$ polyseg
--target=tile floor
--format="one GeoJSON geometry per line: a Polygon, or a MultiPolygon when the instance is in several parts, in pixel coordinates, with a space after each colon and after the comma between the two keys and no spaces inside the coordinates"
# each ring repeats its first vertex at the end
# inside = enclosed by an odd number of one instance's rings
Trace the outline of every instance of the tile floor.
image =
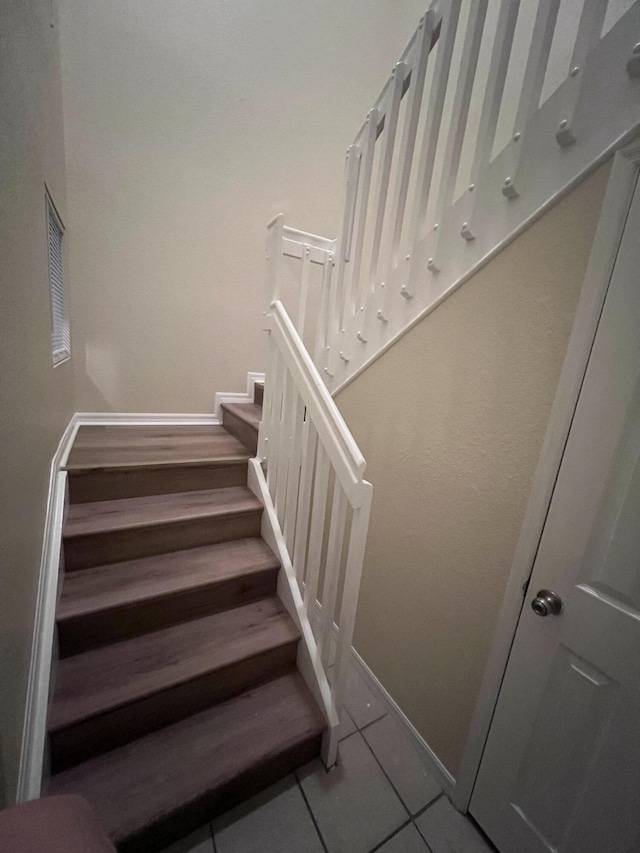
{"type": "Polygon", "coordinates": [[[314,761],[257,796],[167,849],[164,853],[374,853],[490,853],[493,849],[471,821],[453,808],[404,732],[370,691],[356,671],[351,671],[346,696],[346,710],[342,724],[339,765],[328,774],[319,760],[314,761]]]}

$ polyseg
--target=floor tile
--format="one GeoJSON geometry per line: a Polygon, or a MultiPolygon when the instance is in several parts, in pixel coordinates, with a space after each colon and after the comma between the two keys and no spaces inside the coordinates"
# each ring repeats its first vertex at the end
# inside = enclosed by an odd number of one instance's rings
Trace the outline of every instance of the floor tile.
{"type": "Polygon", "coordinates": [[[327,774],[320,760],[314,761],[298,772],[302,787],[318,825],[329,853],[367,853],[407,820],[407,812],[380,768],[360,733],[356,733],[339,744],[339,764],[327,774]]]}
{"type": "Polygon", "coordinates": [[[468,818],[456,811],[446,797],[443,797],[416,819],[416,824],[427,843],[433,853],[491,853],[491,848],[468,818]]]}
{"type": "Polygon", "coordinates": [[[345,696],[345,705],[357,727],[362,728],[385,715],[386,709],[382,704],[373,694],[357,671],[352,667],[349,671],[345,696]]]}
{"type": "Polygon", "coordinates": [[[377,853],[429,853],[428,847],[418,831],[413,824],[409,824],[378,849],[377,853]]]}
{"type": "Polygon", "coordinates": [[[294,777],[289,777],[215,820],[213,826],[217,853],[299,853],[303,851],[310,853],[323,853],[323,848],[303,797],[294,777]]]}
{"type": "Polygon", "coordinates": [[[357,730],[357,728],[352,718],[345,707],[343,708],[341,714],[341,721],[339,731],[339,741],[350,735],[357,730]]]}
{"type": "Polygon", "coordinates": [[[366,728],[363,734],[396,790],[411,813],[415,814],[440,793],[441,789],[405,733],[399,725],[391,716],[387,715],[366,728]]]}
{"type": "Polygon", "coordinates": [[[162,853],[214,853],[214,850],[210,827],[208,824],[192,834],[166,848],[162,853]]]}

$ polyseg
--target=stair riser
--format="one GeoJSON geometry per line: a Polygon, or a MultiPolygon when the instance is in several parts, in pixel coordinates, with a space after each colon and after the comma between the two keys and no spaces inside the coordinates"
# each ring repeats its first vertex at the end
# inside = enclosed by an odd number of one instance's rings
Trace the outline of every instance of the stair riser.
{"type": "Polygon", "coordinates": [[[262,509],[258,509],[235,514],[208,516],[122,530],[116,530],[64,538],[65,571],[71,571],[191,548],[260,535],[262,509]]]}
{"type": "Polygon", "coordinates": [[[244,460],[236,463],[222,464],[218,463],[208,464],[166,466],[141,468],[106,468],[78,471],[70,470],[68,476],[70,503],[74,504],[212,489],[246,485],[247,471],[247,464],[244,460]]]}
{"type": "Polygon", "coordinates": [[[249,451],[255,455],[257,451],[258,433],[256,429],[230,412],[226,411],[223,406],[223,425],[226,430],[243,444],[249,451]]]}
{"type": "Polygon", "coordinates": [[[109,751],[233,697],[246,690],[264,683],[295,669],[298,639],[198,677],[98,716],[50,733],[51,772],[57,773],[95,756],[109,751]]]}
{"type": "Polygon", "coordinates": [[[168,817],[164,817],[134,836],[115,840],[121,853],[159,853],[170,843],[179,840],[223,813],[265,789],[317,757],[320,753],[322,736],[314,736],[276,755],[235,779],[223,788],[205,793],[195,801],[181,807],[168,817]]]}
{"type": "Polygon", "coordinates": [[[58,622],[58,638],[60,657],[66,657],[183,622],[239,606],[276,593],[278,567],[234,578],[205,587],[200,587],[149,600],[88,614],[58,622]]]}

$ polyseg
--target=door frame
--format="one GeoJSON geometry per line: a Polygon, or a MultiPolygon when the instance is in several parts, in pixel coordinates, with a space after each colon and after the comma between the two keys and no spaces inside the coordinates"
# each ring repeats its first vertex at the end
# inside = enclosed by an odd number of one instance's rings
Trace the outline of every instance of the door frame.
{"type": "Polygon", "coordinates": [[[640,136],[636,136],[615,153],[599,219],[548,424],[510,569],[505,593],[465,746],[459,772],[451,795],[454,804],[460,811],[467,812],[494,713],[537,551],[598,325],[626,222],[640,166],[640,136]]]}

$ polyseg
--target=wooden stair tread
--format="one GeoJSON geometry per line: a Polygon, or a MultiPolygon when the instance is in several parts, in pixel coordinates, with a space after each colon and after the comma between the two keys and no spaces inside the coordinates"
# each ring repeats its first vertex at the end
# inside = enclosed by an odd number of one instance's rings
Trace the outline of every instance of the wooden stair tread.
{"type": "Polygon", "coordinates": [[[203,618],[190,621],[60,660],[58,666],[55,690],[49,718],[49,731],[58,730],[190,680],[206,672],[212,672],[262,652],[296,641],[299,636],[297,627],[274,596],[203,618]]]}
{"type": "Polygon", "coordinates": [[[258,510],[262,508],[259,500],[244,485],[225,488],[112,500],[70,505],[63,531],[64,538],[149,526],[153,526],[190,519],[239,514],[258,510]]]}
{"type": "Polygon", "coordinates": [[[232,414],[242,420],[247,424],[257,429],[262,419],[262,407],[254,403],[222,403],[223,410],[232,414]]]}
{"type": "Polygon", "coordinates": [[[79,428],[65,467],[69,470],[82,470],[87,468],[128,466],[132,467],[179,464],[194,464],[198,462],[216,462],[220,464],[247,459],[249,455],[245,447],[220,425],[166,426],[108,426],[84,425],[79,428]]]}
{"type": "Polygon", "coordinates": [[[123,562],[71,572],[66,575],[57,612],[57,621],[61,622],[124,605],[151,599],[177,592],[211,585],[235,578],[279,567],[279,562],[267,544],[261,538],[253,537],[123,562]]]}
{"type": "Polygon", "coordinates": [[[191,717],[52,777],[49,793],[82,793],[96,809],[116,843],[129,840],[194,804],[207,800],[203,807],[218,812],[229,804],[224,799],[226,791],[254,772],[258,775],[262,769],[281,755],[290,755],[300,744],[319,738],[325,727],[325,722],[300,676],[293,672],[191,717]]]}

